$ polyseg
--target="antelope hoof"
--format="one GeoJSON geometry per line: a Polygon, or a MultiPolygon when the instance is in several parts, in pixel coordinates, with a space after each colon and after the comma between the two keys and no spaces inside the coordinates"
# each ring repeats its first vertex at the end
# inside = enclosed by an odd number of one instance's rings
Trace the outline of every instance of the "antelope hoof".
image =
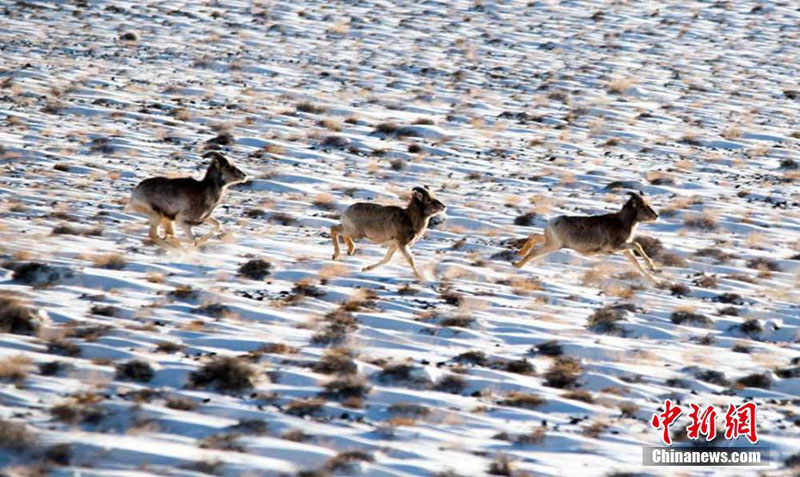
{"type": "Polygon", "coordinates": [[[523,266],[523,264],[519,261],[515,262],[513,262],[512,265],[513,266],[516,268],[521,269],[523,266]]]}
{"type": "Polygon", "coordinates": [[[361,269],[362,272],[368,272],[374,269],[374,267],[368,266],[361,269]]]}
{"type": "Polygon", "coordinates": [[[339,256],[339,254],[338,253],[334,253],[332,257],[332,260],[336,261],[339,256]]]}

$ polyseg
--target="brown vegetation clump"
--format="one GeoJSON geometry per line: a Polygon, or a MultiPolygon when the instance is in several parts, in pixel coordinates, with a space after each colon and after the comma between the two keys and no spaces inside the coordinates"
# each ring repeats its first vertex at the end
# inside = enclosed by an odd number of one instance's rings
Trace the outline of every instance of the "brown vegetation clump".
{"type": "Polygon", "coordinates": [[[327,314],[324,319],[324,323],[312,338],[312,343],[330,345],[338,345],[345,341],[350,333],[357,330],[358,326],[357,322],[353,315],[340,309],[327,314]]]}
{"type": "Polygon", "coordinates": [[[530,409],[534,409],[542,405],[547,401],[545,399],[535,394],[514,391],[509,393],[504,400],[502,400],[498,403],[501,405],[530,409]]]}
{"type": "Polygon", "coordinates": [[[229,391],[234,392],[247,390],[252,388],[256,373],[254,369],[237,358],[229,357],[219,357],[205,365],[200,369],[191,373],[189,377],[189,385],[194,388],[211,387],[223,391],[229,391]]]}
{"type": "Polygon", "coordinates": [[[0,360],[0,380],[8,380],[18,382],[23,381],[28,375],[34,369],[31,358],[21,354],[9,356],[0,360]]]}
{"type": "Polygon", "coordinates": [[[351,349],[339,347],[331,349],[325,352],[318,362],[314,365],[313,370],[323,374],[355,374],[357,371],[357,366],[354,360],[355,353],[351,349]]]}
{"type": "Polygon", "coordinates": [[[28,335],[33,335],[37,333],[39,328],[39,324],[34,313],[20,300],[10,295],[0,295],[0,332],[5,333],[28,335]]]}
{"type": "Polygon", "coordinates": [[[253,280],[262,280],[271,274],[272,264],[262,259],[253,259],[241,265],[238,271],[238,274],[243,277],[253,280]]]}
{"type": "Polygon", "coordinates": [[[362,398],[368,394],[371,388],[367,385],[366,380],[362,377],[354,375],[346,375],[325,383],[324,388],[323,397],[339,401],[354,398],[362,398]]]}
{"type": "Polygon", "coordinates": [[[150,364],[141,360],[132,360],[118,365],[116,366],[116,379],[123,380],[127,380],[139,382],[149,382],[154,376],[154,371],[150,364]]]}
{"type": "Polygon", "coordinates": [[[38,437],[23,423],[4,420],[0,420],[0,449],[16,452],[25,452],[34,449],[38,444],[38,437]]]}
{"type": "Polygon", "coordinates": [[[345,474],[351,474],[355,471],[354,466],[357,462],[374,462],[375,460],[374,456],[366,452],[358,450],[354,450],[340,453],[326,462],[325,467],[328,470],[332,472],[337,472],[345,474]]]}
{"type": "Polygon", "coordinates": [[[578,379],[582,371],[580,364],[575,358],[564,356],[557,358],[544,374],[545,384],[547,386],[558,388],[569,388],[576,387],[578,379]]]}

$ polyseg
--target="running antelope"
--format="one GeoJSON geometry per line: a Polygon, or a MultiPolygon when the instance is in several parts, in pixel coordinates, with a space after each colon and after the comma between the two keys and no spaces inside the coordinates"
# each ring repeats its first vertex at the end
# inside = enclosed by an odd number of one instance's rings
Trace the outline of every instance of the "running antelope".
{"type": "Polygon", "coordinates": [[[619,212],[592,216],[558,216],[549,221],[544,231],[544,235],[532,235],[519,252],[524,257],[512,265],[519,269],[532,260],[540,258],[560,249],[568,248],[585,255],[600,254],[609,254],[621,251],[643,276],[653,283],[657,280],[644,269],[634,255],[633,249],[639,252],[651,270],[657,271],[652,261],[645,253],[641,245],[631,240],[639,223],[654,222],[658,218],[658,214],[639,193],[627,192],[631,196],[619,212]],[[536,244],[542,242],[541,246],[534,248],[536,244]]]}
{"type": "Polygon", "coordinates": [[[211,158],[211,162],[203,179],[199,181],[190,177],[178,178],[156,177],[145,179],[136,186],[132,194],[128,209],[144,214],[148,217],[150,225],[149,236],[152,241],[164,247],[171,246],[181,248],[180,241],[175,237],[174,222],[178,222],[185,234],[195,246],[205,242],[221,229],[221,224],[210,215],[222,199],[228,186],[247,181],[247,175],[232,164],[230,160],[218,152],[212,151],[203,156],[211,158]],[[205,222],[211,223],[213,230],[201,238],[195,236],[192,228],[205,222]],[[164,228],[164,237],[160,236],[158,227],[164,228]]]}
{"type": "Polygon", "coordinates": [[[418,281],[424,281],[415,264],[410,248],[426,231],[430,218],[446,211],[446,206],[434,197],[427,188],[415,187],[412,191],[412,196],[406,208],[394,206],[384,206],[372,203],[361,202],[352,205],[346,209],[341,218],[341,224],[330,227],[334,248],[333,261],[340,257],[339,236],[342,236],[347,246],[347,255],[352,255],[355,250],[354,241],[365,237],[373,243],[390,245],[382,261],[361,269],[365,272],[372,270],[389,262],[396,251],[400,251],[411,267],[418,281]]]}

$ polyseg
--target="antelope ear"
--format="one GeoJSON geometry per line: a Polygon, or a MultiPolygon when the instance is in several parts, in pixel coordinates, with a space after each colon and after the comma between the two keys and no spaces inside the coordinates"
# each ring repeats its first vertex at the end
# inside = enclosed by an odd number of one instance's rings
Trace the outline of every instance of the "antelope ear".
{"type": "Polygon", "coordinates": [[[430,195],[429,191],[424,188],[420,187],[414,187],[411,191],[415,194],[419,194],[420,198],[429,197],[430,195]]]}
{"type": "Polygon", "coordinates": [[[220,153],[216,151],[210,151],[203,155],[204,158],[210,158],[212,161],[212,163],[223,163],[227,162],[227,159],[220,153]]]}
{"type": "Polygon", "coordinates": [[[642,199],[642,197],[635,192],[631,191],[628,191],[626,194],[631,196],[633,199],[641,201],[642,199]]]}

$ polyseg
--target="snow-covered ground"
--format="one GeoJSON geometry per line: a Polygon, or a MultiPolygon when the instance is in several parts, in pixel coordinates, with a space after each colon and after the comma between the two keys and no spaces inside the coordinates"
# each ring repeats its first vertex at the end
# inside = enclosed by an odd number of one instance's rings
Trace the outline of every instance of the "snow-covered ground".
{"type": "MultiPolygon", "coordinates": [[[[288,475],[311,470],[347,475],[479,475],[511,469],[512,475],[609,475],[622,472],[671,475],[671,468],[641,468],[642,446],[660,444],[660,433],[648,424],[667,398],[723,408],[749,400],[757,402],[760,444],[772,448],[771,475],[791,474],[783,462],[800,451],[800,275],[798,40],[800,12],[794,2],[411,1],[151,2],[89,0],[69,2],[5,2],[0,20],[0,285],[0,324],[13,332],[0,334],[0,464],[11,476],[50,471],[54,475],[288,475]],[[145,218],[122,211],[134,185],[148,176],[202,175],[208,148],[218,148],[253,177],[249,183],[234,187],[216,213],[226,232],[192,253],[166,253],[147,243],[145,218]],[[647,286],[622,256],[585,258],[564,250],[520,271],[509,265],[516,246],[555,215],[617,211],[630,189],[643,191],[662,217],[637,231],[662,267],[660,287],[647,286]],[[359,270],[383,257],[383,248],[361,242],[355,255],[332,263],[329,229],[344,208],[359,199],[402,205],[414,185],[432,188],[449,212],[412,250],[428,282],[418,284],[401,257],[369,274],[359,270]],[[270,263],[267,276],[254,280],[239,273],[241,265],[259,259],[270,263]]],[[[685,474],[711,474],[720,469],[684,468],[685,474]]]]}

